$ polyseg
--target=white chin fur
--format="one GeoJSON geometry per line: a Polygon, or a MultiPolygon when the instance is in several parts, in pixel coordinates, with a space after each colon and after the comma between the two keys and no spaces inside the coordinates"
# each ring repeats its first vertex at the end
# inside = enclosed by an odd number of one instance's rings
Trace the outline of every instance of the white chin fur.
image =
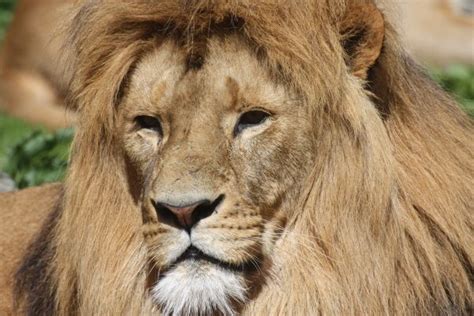
{"type": "Polygon", "coordinates": [[[188,260],[180,264],[175,268],[168,272],[159,281],[152,291],[152,296],[154,300],[161,308],[164,315],[182,316],[195,315],[211,315],[218,312],[224,315],[235,315],[236,313],[232,307],[232,301],[238,301],[243,302],[245,299],[245,285],[243,277],[237,274],[212,264],[205,262],[188,260]]]}

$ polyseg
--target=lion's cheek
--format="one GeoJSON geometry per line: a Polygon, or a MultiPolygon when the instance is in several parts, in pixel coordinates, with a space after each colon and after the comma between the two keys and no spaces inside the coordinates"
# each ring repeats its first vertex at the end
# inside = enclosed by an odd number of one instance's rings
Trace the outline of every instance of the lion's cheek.
{"type": "Polygon", "coordinates": [[[254,161],[257,163],[250,163],[240,166],[241,170],[245,170],[242,175],[245,192],[242,192],[253,205],[257,205],[262,208],[274,208],[285,199],[289,192],[288,188],[293,188],[309,171],[310,163],[312,159],[309,154],[311,150],[301,150],[301,148],[293,148],[274,143],[256,153],[249,156],[248,161],[254,161]]]}
{"type": "Polygon", "coordinates": [[[243,223],[236,222],[235,224],[230,223],[227,225],[215,225],[202,228],[196,228],[191,237],[191,242],[209,256],[214,257],[224,262],[239,265],[245,264],[261,256],[262,252],[261,225],[250,225],[243,223]]]}
{"type": "Polygon", "coordinates": [[[132,167],[136,174],[142,177],[146,175],[149,171],[148,169],[151,163],[153,163],[158,158],[158,154],[159,144],[156,140],[148,138],[144,136],[137,133],[137,134],[125,136],[122,144],[123,152],[130,167],[132,167]]]}

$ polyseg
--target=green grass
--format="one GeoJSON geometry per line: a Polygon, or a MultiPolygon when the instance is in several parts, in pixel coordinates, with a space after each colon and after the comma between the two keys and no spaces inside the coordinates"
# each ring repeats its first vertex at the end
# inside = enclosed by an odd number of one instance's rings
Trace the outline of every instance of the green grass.
{"type": "Polygon", "coordinates": [[[22,140],[29,135],[35,130],[35,127],[31,125],[20,120],[9,117],[5,115],[0,112],[0,170],[4,168],[7,161],[7,156],[9,149],[13,147],[22,140]]]}
{"type": "Polygon", "coordinates": [[[3,39],[5,34],[5,30],[9,22],[11,21],[12,17],[12,11],[14,7],[15,3],[15,1],[11,0],[0,0],[0,40],[2,40],[3,39]]]}
{"type": "Polygon", "coordinates": [[[6,160],[4,163],[4,170],[13,177],[19,188],[23,188],[58,181],[63,179],[66,169],[68,160],[70,144],[73,136],[73,129],[66,129],[64,130],[59,130],[53,133],[49,133],[42,130],[36,130],[30,133],[8,149],[6,153],[6,160]]]}
{"type": "Polygon", "coordinates": [[[432,77],[436,80],[457,99],[463,109],[473,117],[474,117],[474,66],[453,65],[444,69],[436,69],[432,70],[432,77]]]}
{"type": "Polygon", "coordinates": [[[60,130],[53,133],[49,132],[40,126],[32,125],[17,119],[9,117],[7,115],[0,113],[0,170],[5,172],[12,176],[19,188],[24,188],[50,182],[58,181],[63,179],[69,154],[69,149],[73,134],[72,129],[60,130]]]}

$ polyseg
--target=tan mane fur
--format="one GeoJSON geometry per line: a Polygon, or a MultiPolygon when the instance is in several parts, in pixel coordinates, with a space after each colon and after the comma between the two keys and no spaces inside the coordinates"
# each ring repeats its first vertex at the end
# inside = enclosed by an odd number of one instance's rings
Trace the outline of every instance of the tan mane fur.
{"type": "MultiPolygon", "coordinates": [[[[73,23],[71,43],[77,50],[69,102],[80,111],[80,120],[60,214],[49,227],[47,246],[38,241],[35,254],[49,259],[36,288],[43,286],[52,292],[50,298],[34,299],[27,288],[19,289],[23,309],[38,313],[55,311],[60,314],[105,315],[146,315],[155,311],[147,292],[147,254],[140,228],[142,220],[140,210],[130,194],[125,166],[117,139],[112,131],[116,118],[116,104],[127,84],[127,75],[138,59],[153,46],[157,38],[179,36],[193,49],[194,36],[233,17],[245,21],[237,31],[245,37],[277,80],[299,92],[311,107],[315,129],[320,145],[312,174],[295,213],[288,221],[281,241],[275,249],[275,262],[261,291],[242,308],[242,313],[250,315],[350,315],[468,313],[473,303],[474,223],[474,162],[473,124],[450,97],[432,82],[404,52],[391,25],[386,21],[383,52],[368,73],[365,91],[359,88],[363,83],[356,77],[348,75],[338,26],[352,1],[335,0],[317,1],[208,1],[204,0],[182,1],[92,1],[83,6],[73,23]]],[[[26,262],[18,277],[29,271],[26,262]]]]}

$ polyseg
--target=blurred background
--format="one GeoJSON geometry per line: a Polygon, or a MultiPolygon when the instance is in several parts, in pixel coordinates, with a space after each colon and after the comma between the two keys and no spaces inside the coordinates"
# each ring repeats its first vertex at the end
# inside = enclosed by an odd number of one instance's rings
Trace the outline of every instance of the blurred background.
{"type": "MultiPolygon", "coordinates": [[[[61,86],[67,76],[58,69],[62,67],[58,53],[58,33],[59,23],[67,17],[67,8],[72,0],[0,0],[0,192],[33,186],[63,179],[68,158],[69,146],[74,133],[73,128],[73,113],[68,116],[69,120],[62,117],[66,111],[60,100],[65,88],[61,86]]],[[[425,66],[429,74],[457,99],[464,110],[474,117],[474,0],[380,0],[385,13],[396,26],[408,49],[421,64],[425,66]]]]}

